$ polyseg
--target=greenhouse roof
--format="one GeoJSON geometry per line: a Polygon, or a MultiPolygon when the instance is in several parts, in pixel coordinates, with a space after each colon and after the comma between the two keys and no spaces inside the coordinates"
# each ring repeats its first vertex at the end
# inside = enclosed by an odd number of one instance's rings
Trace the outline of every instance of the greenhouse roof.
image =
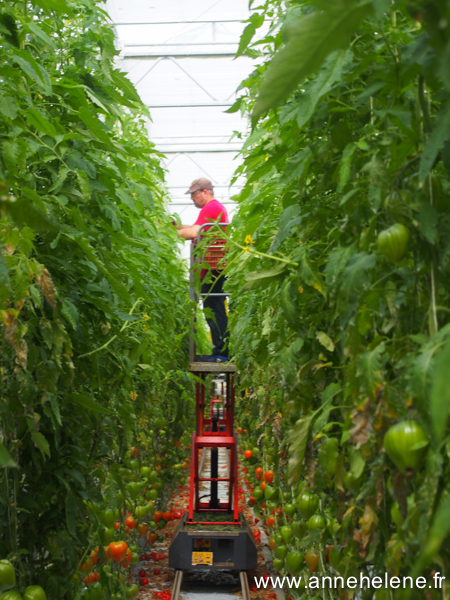
{"type": "Polygon", "coordinates": [[[166,156],[167,179],[171,202],[171,210],[178,213],[185,224],[195,222],[198,212],[185,192],[191,181],[199,177],[207,177],[213,182],[217,198],[226,204],[232,214],[234,203],[228,198],[239,190],[239,180],[230,188],[230,183],[240,159],[236,157],[242,142],[238,137],[231,139],[234,131],[244,132],[248,125],[239,112],[230,114],[224,112],[233,104],[238,95],[237,88],[254,68],[254,61],[245,55],[234,59],[241,34],[246,24],[242,22],[249,17],[248,0],[219,0],[215,2],[200,0],[108,0],[105,7],[114,23],[120,53],[119,64],[135,85],[144,103],[149,107],[152,118],[149,128],[149,137],[166,156]]]}

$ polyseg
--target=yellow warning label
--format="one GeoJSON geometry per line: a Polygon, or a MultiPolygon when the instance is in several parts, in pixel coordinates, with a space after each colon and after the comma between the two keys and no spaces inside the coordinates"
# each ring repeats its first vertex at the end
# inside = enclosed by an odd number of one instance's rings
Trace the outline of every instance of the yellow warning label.
{"type": "Polygon", "coordinates": [[[213,553],[211,552],[195,552],[195,550],[192,554],[192,565],[212,565],[213,563],[213,553]]]}

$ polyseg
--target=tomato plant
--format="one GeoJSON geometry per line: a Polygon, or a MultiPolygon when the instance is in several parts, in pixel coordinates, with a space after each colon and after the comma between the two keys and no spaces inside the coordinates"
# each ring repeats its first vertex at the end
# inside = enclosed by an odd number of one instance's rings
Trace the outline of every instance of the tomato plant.
{"type": "MultiPolygon", "coordinates": [[[[445,73],[450,30],[446,25],[441,37],[438,23],[448,23],[448,4],[425,0],[412,3],[348,2],[336,5],[298,0],[284,4],[272,0],[253,9],[254,27],[245,31],[239,51],[255,57],[264,48],[255,70],[241,83],[240,96],[230,110],[249,114],[252,127],[244,133],[243,162],[234,175],[244,184],[235,198],[238,205],[229,233],[228,287],[233,304],[230,345],[241,373],[236,419],[242,428],[241,444],[253,448],[257,442],[261,467],[276,474],[261,509],[261,519],[278,514],[275,532],[291,526],[290,551],[321,552],[330,545],[329,560],[339,572],[408,575],[419,572],[425,577],[450,559],[447,530],[440,527],[446,518],[446,496],[450,490],[447,446],[449,442],[447,371],[450,358],[450,274],[447,257],[450,235],[450,141],[447,135],[450,93],[445,73]],[[271,499],[271,486],[277,487],[279,496],[271,499]]],[[[251,485],[260,482],[250,474],[251,485]]]]}

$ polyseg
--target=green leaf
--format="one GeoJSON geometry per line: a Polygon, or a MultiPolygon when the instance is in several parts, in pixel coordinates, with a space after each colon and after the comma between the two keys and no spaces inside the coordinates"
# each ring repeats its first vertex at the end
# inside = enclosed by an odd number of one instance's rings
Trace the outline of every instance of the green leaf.
{"type": "Polygon", "coordinates": [[[333,51],[343,47],[347,44],[351,36],[357,29],[362,19],[371,12],[371,0],[366,0],[361,3],[343,7],[333,8],[323,12],[314,12],[300,18],[297,22],[290,25],[289,41],[275,56],[270,63],[261,86],[252,114],[253,121],[271,108],[276,106],[289,95],[302,80],[319,69],[327,56],[333,51]]]}
{"type": "Polygon", "coordinates": [[[240,110],[243,99],[244,98],[239,97],[233,104],[230,108],[223,112],[228,113],[234,113],[240,110]]]}
{"type": "Polygon", "coordinates": [[[368,282],[368,271],[375,266],[375,256],[362,252],[352,256],[348,261],[347,265],[342,275],[341,285],[338,298],[338,305],[340,310],[343,327],[346,327],[358,303],[359,296],[357,292],[365,286],[368,282]]]}
{"type": "Polygon", "coordinates": [[[15,50],[12,57],[13,59],[20,67],[32,80],[36,82],[44,94],[49,95],[52,93],[52,87],[50,77],[47,71],[42,66],[38,64],[30,53],[24,50],[15,50]]]}
{"type": "Polygon", "coordinates": [[[13,17],[8,13],[0,13],[0,31],[4,36],[7,41],[14,46],[18,48],[20,44],[17,25],[13,17]]]}
{"type": "Polygon", "coordinates": [[[67,529],[72,536],[76,537],[77,518],[78,510],[78,506],[76,497],[74,493],[70,487],[66,495],[65,503],[66,521],[67,529]]]}
{"type": "Polygon", "coordinates": [[[441,442],[445,434],[447,427],[447,423],[450,410],[450,387],[448,384],[448,371],[450,363],[450,339],[448,339],[442,349],[436,357],[434,370],[432,376],[432,383],[430,395],[430,408],[431,420],[435,434],[435,438],[437,445],[441,442]]]}
{"type": "Polygon", "coordinates": [[[383,355],[385,351],[385,343],[380,343],[373,349],[362,353],[359,362],[359,369],[366,393],[372,398],[374,398],[377,385],[382,381],[382,369],[386,359],[383,355]]]}
{"type": "Polygon", "coordinates": [[[328,351],[333,352],[335,348],[335,346],[332,340],[325,332],[317,331],[316,333],[316,337],[320,344],[328,350],[328,351]]]}
{"type": "Polygon", "coordinates": [[[269,250],[269,253],[276,252],[285,239],[287,239],[291,234],[294,227],[300,223],[302,219],[300,212],[300,206],[296,204],[288,207],[284,210],[280,217],[279,225],[276,237],[269,250]]]}
{"type": "Polygon", "coordinates": [[[0,202],[0,207],[4,206],[16,224],[21,227],[26,225],[38,231],[53,231],[58,230],[58,225],[49,219],[47,215],[35,206],[33,202],[26,198],[19,198],[11,202],[0,202]]]}
{"type": "Polygon", "coordinates": [[[448,102],[437,116],[434,123],[433,130],[426,143],[423,151],[421,157],[419,169],[419,180],[423,181],[430,171],[434,163],[439,152],[443,147],[445,143],[450,137],[450,102],[448,102]]]}
{"type": "Polygon", "coordinates": [[[425,566],[433,562],[441,547],[450,532],[450,496],[447,489],[445,490],[435,514],[432,524],[429,530],[424,543],[420,547],[420,553],[416,560],[413,573],[413,577],[422,572],[425,566]]]}
{"type": "Polygon", "coordinates": [[[267,269],[255,272],[247,273],[245,278],[246,282],[241,289],[244,290],[251,290],[259,288],[263,288],[268,286],[275,281],[282,278],[287,270],[287,266],[284,264],[280,264],[280,266],[275,267],[271,269],[267,269]]]}
{"type": "Polygon", "coordinates": [[[289,432],[288,436],[289,450],[288,477],[291,485],[299,481],[300,474],[305,456],[311,423],[315,413],[313,413],[299,419],[289,432]]]}
{"type": "Polygon", "coordinates": [[[45,10],[51,11],[55,11],[62,14],[72,15],[72,10],[66,0],[34,0],[37,5],[45,10]]]}
{"type": "Polygon", "coordinates": [[[365,467],[366,461],[360,449],[350,448],[349,451],[349,455],[350,471],[354,478],[357,479],[361,476],[363,472],[365,467]]]}
{"type": "Polygon", "coordinates": [[[49,189],[50,193],[55,191],[58,192],[61,188],[67,177],[70,171],[70,169],[64,165],[61,165],[57,176],[54,182],[49,189]]]}
{"type": "Polygon", "coordinates": [[[135,87],[127,77],[125,74],[117,70],[111,70],[111,79],[120,90],[124,93],[126,97],[142,105],[142,101],[135,87]]]}
{"type": "Polygon", "coordinates": [[[15,468],[18,466],[17,465],[8,452],[3,444],[0,441],[0,468],[8,467],[9,468],[15,468]]]}
{"type": "Polygon", "coordinates": [[[318,103],[332,88],[334,83],[340,79],[344,65],[350,60],[352,54],[349,50],[345,55],[336,51],[331,53],[325,61],[323,66],[318,75],[306,93],[301,96],[298,101],[297,120],[297,125],[301,128],[310,120],[318,103]]]}
{"type": "Polygon", "coordinates": [[[421,201],[419,205],[419,212],[417,222],[418,229],[429,243],[434,245],[436,241],[438,232],[437,229],[439,218],[439,216],[435,208],[427,201],[421,201]]]}
{"type": "Polygon", "coordinates": [[[79,320],[79,316],[78,311],[75,305],[68,298],[64,298],[63,300],[61,312],[66,319],[67,319],[74,330],[76,330],[78,325],[79,320]]]}
{"type": "Polygon", "coordinates": [[[74,401],[81,406],[87,409],[96,413],[101,413],[112,414],[112,411],[94,400],[92,398],[89,394],[82,392],[84,393],[73,393],[69,395],[69,398],[74,401]]]}
{"type": "Polygon", "coordinates": [[[308,147],[302,149],[293,156],[287,163],[282,177],[282,182],[287,183],[297,178],[302,177],[304,173],[309,167],[311,163],[313,158],[313,154],[311,149],[308,145],[308,147]]]}
{"type": "Polygon", "coordinates": [[[35,445],[40,451],[44,459],[47,455],[50,459],[50,449],[49,444],[44,436],[38,431],[32,430],[31,435],[32,440],[35,445]]]}
{"type": "Polygon", "coordinates": [[[79,115],[81,119],[86,126],[93,135],[100,141],[111,147],[114,147],[113,140],[108,133],[101,122],[92,111],[85,107],[81,107],[79,110],[79,115]]]}
{"type": "Polygon", "coordinates": [[[26,114],[26,119],[29,125],[48,135],[52,137],[56,137],[57,133],[52,123],[37,110],[32,108],[28,108],[26,114]]]}
{"type": "Polygon", "coordinates": [[[10,288],[10,284],[9,271],[4,258],[0,250],[0,285],[2,285],[9,289],[10,288]]]}
{"type": "Polygon", "coordinates": [[[47,35],[35,21],[30,21],[27,25],[28,30],[46,44],[50,46],[51,48],[56,49],[57,47],[55,43],[49,35],[47,35]]]}
{"type": "Polygon", "coordinates": [[[57,422],[60,426],[62,426],[62,422],[59,405],[57,396],[56,395],[49,392],[46,392],[46,397],[50,403],[53,413],[57,422]]]}
{"type": "Polygon", "coordinates": [[[236,53],[235,58],[237,58],[242,55],[250,43],[256,32],[256,29],[260,27],[264,22],[264,15],[257,13],[253,13],[249,19],[250,23],[246,26],[240,38],[238,49],[236,53]]]}
{"type": "Polygon", "coordinates": [[[11,119],[15,119],[17,115],[17,106],[16,102],[13,97],[9,96],[0,96],[0,112],[6,117],[11,119]]]}

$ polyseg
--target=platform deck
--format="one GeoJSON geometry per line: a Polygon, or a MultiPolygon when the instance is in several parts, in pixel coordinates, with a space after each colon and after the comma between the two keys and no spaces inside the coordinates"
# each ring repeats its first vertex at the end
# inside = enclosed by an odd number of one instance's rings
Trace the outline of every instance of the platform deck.
{"type": "Polygon", "coordinates": [[[237,371],[237,366],[232,364],[226,363],[197,362],[191,362],[189,365],[189,371],[194,372],[222,373],[233,373],[237,371]]]}

